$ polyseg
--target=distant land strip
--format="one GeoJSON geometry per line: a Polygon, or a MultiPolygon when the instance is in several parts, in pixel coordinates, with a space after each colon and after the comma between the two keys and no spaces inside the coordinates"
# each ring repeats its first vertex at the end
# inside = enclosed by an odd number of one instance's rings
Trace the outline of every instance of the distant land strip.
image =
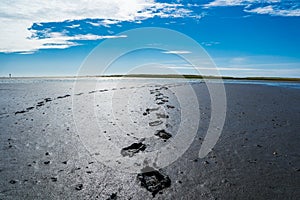
{"type": "Polygon", "coordinates": [[[11,77],[13,78],[6,77],[0,77],[0,79],[16,79],[23,78],[21,79],[42,78],[94,78],[145,78],[175,78],[196,79],[213,79],[238,80],[249,80],[249,81],[253,80],[258,81],[256,80],[269,81],[283,81],[300,82],[300,78],[296,78],[278,77],[240,77],[220,76],[209,76],[193,75],[183,74],[185,75],[171,74],[128,74],[124,75],[96,75],[76,76],[47,76],[27,77],[11,77]]]}

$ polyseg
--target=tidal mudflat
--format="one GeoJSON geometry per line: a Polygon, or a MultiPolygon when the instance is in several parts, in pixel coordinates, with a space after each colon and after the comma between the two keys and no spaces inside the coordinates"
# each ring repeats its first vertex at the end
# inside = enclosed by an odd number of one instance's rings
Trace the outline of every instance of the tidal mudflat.
{"type": "Polygon", "coordinates": [[[114,78],[100,79],[77,79],[25,79],[5,80],[0,83],[1,102],[0,106],[0,199],[299,199],[300,165],[300,153],[299,149],[300,139],[300,90],[294,88],[255,84],[225,82],[227,106],[225,123],[219,140],[206,157],[198,158],[199,151],[209,125],[211,114],[210,95],[204,82],[199,80],[157,79],[122,79],[114,78]],[[182,102],[191,112],[197,109],[199,113],[199,125],[192,142],[182,156],[167,166],[161,168],[145,159],[139,160],[144,155],[163,148],[173,142],[183,121],[187,132],[192,128],[187,125],[190,120],[181,118],[182,102]],[[191,87],[197,96],[197,107],[186,92],[191,87]],[[115,156],[103,158],[111,153],[111,148],[101,148],[107,144],[113,144],[115,156]],[[122,168],[126,164],[140,170],[135,173],[126,168],[122,168]],[[179,95],[186,97],[184,101],[177,99],[179,95]],[[76,88],[76,82],[80,82],[82,87],[76,88]]]}

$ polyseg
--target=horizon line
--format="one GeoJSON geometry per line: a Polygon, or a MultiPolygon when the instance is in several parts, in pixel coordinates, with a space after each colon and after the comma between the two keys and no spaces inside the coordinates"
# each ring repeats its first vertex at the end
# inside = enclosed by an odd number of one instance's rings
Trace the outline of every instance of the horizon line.
{"type": "Polygon", "coordinates": [[[74,75],[60,76],[23,76],[9,77],[1,76],[0,79],[14,79],[23,78],[27,79],[32,78],[122,78],[120,77],[127,78],[176,78],[197,79],[216,79],[247,80],[263,80],[284,81],[293,81],[300,82],[300,76],[299,78],[291,77],[272,77],[254,76],[244,77],[224,76],[217,76],[205,75],[185,74],[180,75],[176,74],[124,74],[126,75],[118,74],[114,74],[112,75],[92,75],[78,76],[74,75]]]}

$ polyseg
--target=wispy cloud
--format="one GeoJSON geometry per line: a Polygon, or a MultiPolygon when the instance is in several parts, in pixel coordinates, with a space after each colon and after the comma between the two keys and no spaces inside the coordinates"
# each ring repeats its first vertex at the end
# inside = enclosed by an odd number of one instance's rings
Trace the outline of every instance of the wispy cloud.
{"type": "Polygon", "coordinates": [[[182,50],[175,50],[173,51],[165,51],[162,53],[167,54],[190,54],[193,52],[182,50]]]}
{"type": "Polygon", "coordinates": [[[220,42],[212,41],[208,41],[210,42],[202,42],[201,44],[208,47],[211,46],[220,44],[220,42]]]}
{"type": "Polygon", "coordinates": [[[300,16],[300,8],[299,10],[300,3],[296,1],[285,1],[287,2],[280,0],[215,0],[211,2],[202,6],[205,8],[219,7],[238,6],[243,6],[245,12],[259,14],[265,14],[273,16],[291,17],[292,16],[300,16]]]}
{"type": "Polygon", "coordinates": [[[66,26],[69,28],[76,28],[80,27],[80,24],[74,24],[70,26],[66,26]]]}
{"type": "MultiPolygon", "coordinates": [[[[89,34],[83,35],[77,35],[71,36],[63,35],[62,33],[58,32],[53,32],[49,34],[47,38],[38,39],[40,38],[34,38],[30,39],[30,45],[27,46],[23,49],[19,47],[20,50],[14,52],[21,54],[31,54],[40,49],[65,49],[74,46],[82,45],[77,41],[90,40],[110,39],[119,38],[124,38],[128,36],[124,35],[120,35],[114,36],[108,35],[106,36],[89,34]]],[[[10,49],[1,48],[0,47],[0,51],[6,53],[10,53],[11,49],[15,49],[14,44],[11,44],[10,49]]]]}
{"type": "MultiPolygon", "coordinates": [[[[92,25],[97,26],[102,25],[108,27],[112,24],[126,21],[131,22],[139,21],[155,17],[168,18],[197,17],[197,15],[194,15],[191,10],[178,3],[166,3],[156,2],[153,0],[96,0],[92,1],[80,0],[75,1],[67,0],[61,1],[55,0],[51,2],[50,7],[48,1],[28,0],[15,0],[13,3],[8,0],[0,1],[0,25],[2,29],[0,32],[0,52],[32,52],[46,46],[50,48],[56,45],[51,46],[45,45],[48,41],[45,39],[36,38],[32,37],[33,31],[29,29],[34,23],[38,24],[50,22],[60,22],[90,19],[99,19],[99,23],[91,22],[92,25]]],[[[64,45],[58,44],[59,48],[66,48],[74,45],[65,40],[64,45]]],[[[75,28],[79,26],[75,24],[67,28],[75,28]]],[[[54,43],[58,38],[50,38],[54,43]]]]}
{"type": "Polygon", "coordinates": [[[275,6],[269,5],[270,6],[260,7],[248,10],[246,9],[245,8],[245,12],[261,14],[266,14],[274,16],[283,16],[288,17],[295,16],[299,17],[300,15],[300,9],[283,9],[275,6]]]}
{"type": "Polygon", "coordinates": [[[124,35],[118,35],[114,36],[110,35],[106,36],[97,35],[89,34],[85,34],[87,35],[83,35],[69,36],[65,36],[65,38],[63,39],[70,40],[91,40],[108,39],[121,38],[125,38],[128,36],[124,35]]]}
{"type": "Polygon", "coordinates": [[[268,3],[277,3],[281,1],[279,0],[215,0],[211,2],[202,6],[206,7],[204,8],[217,7],[234,6],[248,6],[252,4],[259,3],[259,4],[268,3]]]}
{"type": "Polygon", "coordinates": [[[215,67],[217,68],[209,67],[195,67],[189,66],[191,67],[177,66],[170,66],[167,68],[176,69],[193,70],[207,70],[211,71],[215,70],[226,71],[249,71],[258,70],[254,68],[246,68],[230,67],[215,67]]]}
{"type": "Polygon", "coordinates": [[[207,8],[214,7],[233,6],[237,6],[242,5],[246,2],[242,0],[216,0],[214,1],[213,1],[207,4],[203,5],[203,7],[207,8]]]}
{"type": "Polygon", "coordinates": [[[109,28],[110,28],[110,25],[117,24],[121,22],[120,20],[113,20],[106,19],[102,20],[98,20],[97,22],[93,22],[87,21],[86,23],[91,25],[94,26],[103,26],[109,28]]]}
{"type": "Polygon", "coordinates": [[[99,21],[100,22],[92,22],[88,21],[85,23],[92,25],[93,26],[97,26],[95,27],[100,26],[103,24],[99,21]]]}
{"type": "Polygon", "coordinates": [[[286,69],[294,70],[296,71],[300,69],[300,62],[281,62],[261,63],[260,62],[254,63],[244,63],[241,61],[247,61],[242,56],[240,61],[239,59],[241,58],[234,58],[230,60],[236,60],[233,62],[231,62],[227,64],[220,64],[219,67],[211,65],[213,64],[208,62],[208,63],[202,62],[204,63],[199,63],[195,66],[191,64],[183,64],[179,63],[171,64],[167,65],[168,68],[177,69],[191,70],[195,69],[202,70],[217,70],[215,69],[222,71],[267,71],[283,69],[282,68],[283,65],[286,69]]]}

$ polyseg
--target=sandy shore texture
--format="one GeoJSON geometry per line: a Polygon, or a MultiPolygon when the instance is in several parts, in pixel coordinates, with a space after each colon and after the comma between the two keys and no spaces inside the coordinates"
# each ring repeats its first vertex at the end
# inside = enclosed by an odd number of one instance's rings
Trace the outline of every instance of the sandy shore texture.
{"type": "MultiPolygon", "coordinates": [[[[86,81],[86,86],[74,91],[74,81],[32,81],[5,83],[0,84],[1,107],[0,118],[0,199],[177,199],[300,199],[300,105],[300,90],[289,88],[250,84],[225,84],[227,99],[227,115],[221,137],[210,153],[203,160],[197,157],[210,120],[210,99],[205,83],[193,82],[192,86],[198,98],[197,108],[191,101],[189,109],[198,109],[200,122],[195,138],[185,153],[174,162],[162,169],[155,169],[155,166],[148,166],[145,160],[138,160],[139,156],[163,147],[172,142],[180,123],[180,103],[176,96],[185,92],[190,85],[184,81],[164,83],[159,80],[153,80],[141,87],[136,87],[136,81],[120,81],[113,80],[100,82],[95,89],[89,87],[90,81],[86,81]],[[108,166],[100,160],[104,154],[109,154],[110,149],[103,153],[96,143],[113,143],[119,152],[116,160],[110,160],[112,165],[108,166]],[[124,158],[142,170],[138,173],[130,173],[122,170],[124,158]],[[93,116],[97,116],[96,124],[94,124],[93,116]],[[73,121],[76,113],[77,124],[73,121]],[[98,130],[99,136],[95,135],[98,130]]],[[[186,102],[190,101],[187,95],[186,102]]]]}

